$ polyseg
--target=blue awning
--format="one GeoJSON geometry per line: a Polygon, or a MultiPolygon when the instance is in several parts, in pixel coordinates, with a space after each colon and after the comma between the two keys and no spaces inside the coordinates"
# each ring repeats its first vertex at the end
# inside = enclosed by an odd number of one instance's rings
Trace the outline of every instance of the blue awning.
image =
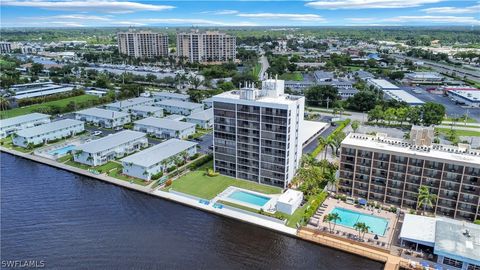
{"type": "Polygon", "coordinates": [[[367,203],[367,200],[362,198],[358,200],[359,204],[364,205],[368,204],[367,203]]]}

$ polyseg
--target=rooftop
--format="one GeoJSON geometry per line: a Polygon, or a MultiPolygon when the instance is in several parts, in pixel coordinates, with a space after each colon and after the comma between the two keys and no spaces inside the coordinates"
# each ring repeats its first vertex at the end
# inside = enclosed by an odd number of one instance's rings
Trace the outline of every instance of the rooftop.
{"type": "Polygon", "coordinates": [[[438,218],[436,223],[435,234],[435,240],[434,253],[438,255],[444,255],[465,261],[469,261],[476,264],[479,264],[480,258],[480,226],[462,221],[445,218],[438,218]]]}
{"type": "Polygon", "coordinates": [[[297,200],[301,197],[303,197],[303,193],[302,192],[290,189],[288,189],[288,190],[278,197],[277,203],[278,202],[279,202],[287,204],[291,204],[297,200]]]}
{"type": "Polygon", "coordinates": [[[141,138],[146,136],[146,134],[141,132],[129,130],[125,130],[120,132],[109,135],[96,140],[91,141],[76,147],[77,150],[81,150],[85,152],[91,153],[95,153],[107,150],[122,144],[141,138]]]}
{"type": "Polygon", "coordinates": [[[149,167],[160,162],[165,159],[178,154],[193,146],[197,145],[197,143],[176,139],[170,139],[166,141],[142,151],[122,159],[121,161],[127,163],[132,163],[144,167],[149,167]]]}
{"type": "Polygon", "coordinates": [[[189,99],[189,95],[181,94],[177,93],[165,92],[154,92],[151,94],[155,97],[159,96],[160,97],[167,97],[181,99],[189,99]]]}
{"type": "Polygon", "coordinates": [[[50,117],[50,115],[38,113],[33,113],[25,115],[10,118],[6,119],[0,121],[0,127],[3,128],[15,125],[37,120],[50,117]]]}
{"type": "Polygon", "coordinates": [[[301,126],[301,131],[299,134],[302,144],[306,142],[327,126],[328,124],[324,122],[313,121],[303,120],[301,126]]]}
{"type": "Polygon", "coordinates": [[[155,105],[171,106],[189,109],[194,109],[199,107],[203,107],[203,104],[188,102],[181,101],[177,100],[162,100],[155,103],[155,105]]]}
{"type": "Polygon", "coordinates": [[[153,106],[145,105],[139,105],[137,106],[132,107],[129,109],[133,111],[150,112],[156,112],[164,109],[161,109],[163,108],[153,106]]]}
{"type": "Polygon", "coordinates": [[[88,108],[90,109],[80,110],[82,111],[77,111],[76,114],[80,114],[98,117],[102,118],[111,119],[119,118],[129,116],[129,114],[124,112],[114,111],[105,109],[95,108],[88,108]]]}
{"type": "Polygon", "coordinates": [[[23,137],[30,137],[50,132],[69,127],[75,125],[83,124],[83,122],[81,121],[76,120],[72,119],[65,119],[57,121],[37,126],[21,130],[17,132],[17,135],[23,137]]]}
{"type": "Polygon", "coordinates": [[[134,98],[116,102],[107,104],[104,106],[108,107],[112,107],[116,108],[121,109],[125,107],[129,107],[147,103],[149,102],[152,103],[155,101],[153,99],[144,97],[136,97],[138,98],[134,98]]]}
{"type": "Polygon", "coordinates": [[[134,122],[134,124],[138,124],[156,127],[159,128],[175,130],[183,130],[188,128],[195,127],[195,124],[191,123],[184,122],[178,121],[162,118],[149,117],[134,122]]]}
{"type": "Polygon", "coordinates": [[[424,102],[416,97],[407,92],[403,90],[384,90],[383,92],[391,98],[397,100],[397,101],[406,102],[407,104],[414,105],[419,105],[424,104],[424,102]]]}
{"type": "Polygon", "coordinates": [[[480,102],[480,90],[449,90],[448,92],[461,97],[465,99],[469,100],[473,102],[480,102]]]}
{"type": "Polygon", "coordinates": [[[193,113],[189,116],[186,118],[199,120],[206,121],[212,119],[213,119],[213,108],[211,108],[209,109],[193,113]]]}
{"type": "Polygon", "coordinates": [[[318,79],[333,79],[334,75],[333,72],[319,71],[315,71],[314,74],[315,78],[318,79]]]}
{"type": "Polygon", "coordinates": [[[396,138],[386,137],[378,135],[370,135],[355,133],[350,133],[342,142],[342,147],[347,146],[352,146],[380,151],[396,153],[400,152],[404,154],[414,156],[425,159],[443,161],[447,160],[451,162],[458,162],[470,164],[476,166],[480,163],[480,151],[471,149],[468,147],[461,147],[439,144],[433,144],[430,146],[416,146],[407,140],[396,138]]]}
{"type": "Polygon", "coordinates": [[[434,247],[434,254],[449,257],[454,259],[478,264],[480,260],[480,230],[480,226],[468,222],[442,217],[428,217],[409,214],[405,214],[405,216],[399,237],[405,240],[434,247]]]}
{"type": "Polygon", "coordinates": [[[386,80],[382,79],[369,79],[368,82],[369,82],[380,88],[385,89],[398,89],[400,88],[386,80]]]}

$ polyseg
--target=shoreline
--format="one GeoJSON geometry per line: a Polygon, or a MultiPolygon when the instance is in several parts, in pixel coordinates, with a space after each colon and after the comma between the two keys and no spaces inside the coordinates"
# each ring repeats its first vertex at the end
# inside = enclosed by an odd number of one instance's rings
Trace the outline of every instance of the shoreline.
{"type": "Polygon", "coordinates": [[[334,246],[331,241],[320,241],[321,239],[329,236],[313,234],[306,235],[304,228],[294,229],[278,223],[225,208],[221,209],[215,208],[210,205],[204,205],[193,199],[184,197],[159,190],[152,189],[148,186],[141,186],[108,176],[103,174],[97,175],[82,169],[71,166],[49,159],[29,153],[24,153],[11,149],[0,146],[0,152],[37,162],[52,167],[65,170],[80,175],[85,176],[134,191],[166,200],[199,210],[220,216],[230,218],[245,223],[254,225],[295,238],[324,246],[372,260],[380,262],[385,264],[384,269],[399,269],[399,264],[402,259],[394,255],[383,253],[381,257],[372,249],[370,253],[363,251],[361,252],[357,249],[348,248],[352,243],[337,240],[334,246]],[[343,242],[343,246],[338,244],[343,242]]]}

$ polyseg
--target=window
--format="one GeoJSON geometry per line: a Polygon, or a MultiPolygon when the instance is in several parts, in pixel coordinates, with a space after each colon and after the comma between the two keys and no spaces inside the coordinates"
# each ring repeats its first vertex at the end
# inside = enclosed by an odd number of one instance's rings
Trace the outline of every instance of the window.
{"type": "Polygon", "coordinates": [[[452,266],[458,268],[462,268],[463,263],[460,261],[446,257],[444,257],[443,264],[452,266]]]}

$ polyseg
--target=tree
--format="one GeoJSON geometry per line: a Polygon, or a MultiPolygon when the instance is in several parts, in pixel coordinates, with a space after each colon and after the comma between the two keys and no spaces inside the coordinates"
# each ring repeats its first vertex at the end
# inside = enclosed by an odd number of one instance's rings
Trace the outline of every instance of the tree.
{"type": "Polygon", "coordinates": [[[335,87],[328,85],[324,86],[314,86],[306,90],[305,95],[306,101],[308,105],[315,106],[323,106],[325,107],[335,103],[339,98],[338,90],[335,87]]]}
{"type": "Polygon", "coordinates": [[[364,239],[365,233],[367,233],[369,231],[370,227],[363,222],[358,222],[354,224],[355,231],[356,230],[357,230],[359,234],[359,239],[364,239]]]}
{"type": "Polygon", "coordinates": [[[395,112],[396,112],[395,108],[388,108],[384,113],[384,118],[388,123],[389,126],[391,122],[391,121],[395,120],[395,112]]]}
{"type": "Polygon", "coordinates": [[[9,109],[10,105],[10,104],[9,100],[4,97],[0,97],[0,111],[3,111],[9,109]]]}
{"type": "Polygon", "coordinates": [[[358,120],[354,120],[351,124],[352,129],[355,134],[358,129],[360,125],[360,122],[358,120]]]}
{"type": "Polygon", "coordinates": [[[441,104],[431,102],[427,102],[421,107],[421,111],[423,124],[427,126],[432,125],[440,125],[445,115],[445,107],[441,104]]]}
{"type": "Polygon", "coordinates": [[[217,87],[223,90],[224,91],[229,91],[235,89],[235,85],[231,82],[224,82],[222,83],[217,87]]]}
{"type": "Polygon", "coordinates": [[[373,109],[368,112],[368,120],[371,121],[375,121],[377,124],[379,119],[380,120],[384,118],[384,111],[382,107],[383,106],[378,105],[373,108],[373,109]]]}
{"type": "Polygon", "coordinates": [[[330,230],[330,232],[333,232],[335,229],[336,223],[342,220],[338,213],[330,213],[326,215],[325,215],[323,219],[324,222],[328,222],[329,226],[330,230]],[[333,228],[334,229],[330,228],[332,226],[330,226],[333,221],[333,228]]]}
{"type": "Polygon", "coordinates": [[[426,186],[422,185],[419,187],[418,194],[418,207],[422,207],[423,205],[423,211],[425,214],[427,206],[429,207],[433,207],[433,203],[436,201],[437,197],[435,194],[431,194],[429,188],[426,186]]]}
{"type": "Polygon", "coordinates": [[[420,123],[421,118],[420,116],[421,112],[419,107],[408,107],[407,113],[406,115],[408,120],[410,124],[417,125],[420,123]]]}
{"type": "Polygon", "coordinates": [[[337,189],[338,180],[336,177],[336,170],[327,170],[326,174],[325,172],[324,174],[324,178],[327,183],[328,190],[333,191],[335,192],[337,189]]]}
{"type": "Polygon", "coordinates": [[[35,75],[37,75],[42,72],[44,68],[43,64],[37,63],[32,63],[32,64],[30,68],[30,72],[35,75]]]}
{"type": "Polygon", "coordinates": [[[352,110],[359,111],[368,111],[373,109],[377,103],[378,97],[378,95],[373,91],[367,90],[357,92],[354,96],[347,99],[347,108],[352,110]]]}

